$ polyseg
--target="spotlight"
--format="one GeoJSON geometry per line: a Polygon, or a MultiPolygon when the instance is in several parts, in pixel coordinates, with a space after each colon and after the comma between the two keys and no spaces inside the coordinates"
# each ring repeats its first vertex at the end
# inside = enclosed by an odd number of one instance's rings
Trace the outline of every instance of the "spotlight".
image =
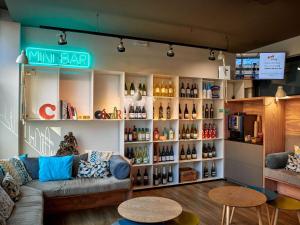
{"type": "Polygon", "coordinates": [[[57,36],[59,37],[58,40],[58,45],[66,45],[67,43],[66,35],[65,31],[63,31],[57,36]]]}
{"type": "Polygon", "coordinates": [[[223,63],[223,66],[225,66],[225,56],[223,52],[221,51],[220,50],[217,58],[217,59],[221,61],[222,59],[223,63]]]}
{"type": "Polygon", "coordinates": [[[212,61],[216,60],[215,59],[215,53],[213,49],[211,49],[209,55],[208,59],[212,61]]]}
{"type": "Polygon", "coordinates": [[[26,51],[24,50],[22,50],[20,55],[17,57],[16,62],[16,63],[21,64],[28,64],[28,56],[27,58],[26,51]]]}
{"type": "Polygon", "coordinates": [[[169,45],[169,50],[167,52],[167,56],[170,57],[174,57],[175,55],[174,51],[173,50],[172,45],[169,45]]]}
{"type": "Polygon", "coordinates": [[[123,44],[122,38],[120,38],[120,42],[118,46],[117,47],[118,52],[125,52],[125,48],[123,44]]]}

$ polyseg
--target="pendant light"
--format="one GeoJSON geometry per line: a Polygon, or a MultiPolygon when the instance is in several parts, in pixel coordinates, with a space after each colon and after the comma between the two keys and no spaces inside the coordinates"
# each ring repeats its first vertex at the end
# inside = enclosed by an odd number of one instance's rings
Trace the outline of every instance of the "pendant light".
{"type": "Polygon", "coordinates": [[[125,52],[125,48],[123,43],[122,38],[120,38],[120,42],[118,46],[117,47],[118,52],[122,52],[120,53],[125,52]]]}
{"type": "Polygon", "coordinates": [[[142,100],[142,96],[141,93],[139,89],[137,89],[136,88],[135,93],[133,97],[134,100],[137,101],[141,101],[142,100]]]}
{"type": "Polygon", "coordinates": [[[214,61],[215,59],[215,53],[213,49],[211,49],[209,55],[208,59],[211,61],[214,61]]]}
{"type": "Polygon", "coordinates": [[[277,89],[275,96],[276,101],[279,101],[279,98],[283,98],[287,96],[286,92],[284,91],[283,86],[278,86],[277,89]]]}
{"type": "Polygon", "coordinates": [[[167,52],[167,56],[170,57],[174,57],[175,55],[175,51],[174,53],[172,45],[169,45],[169,48],[167,52]]]}
{"type": "Polygon", "coordinates": [[[16,62],[16,63],[21,64],[28,64],[28,56],[27,58],[26,51],[24,50],[22,50],[20,55],[17,57],[16,62]]]}

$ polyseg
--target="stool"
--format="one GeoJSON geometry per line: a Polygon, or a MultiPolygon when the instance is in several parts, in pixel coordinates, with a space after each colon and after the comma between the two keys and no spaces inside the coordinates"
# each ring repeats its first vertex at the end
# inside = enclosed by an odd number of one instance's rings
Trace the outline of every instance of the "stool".
{"type": "Polygon", "coordinates": [[[298,200],[283,196],[280,196],[276,199],[268,203],[269,204],[275,208],[274,213],[273,211],[272,219],[271,221],[272,225],[276,225],[278,220],[278,214],[280,209],[284,210],[297,211],[298,220],[300,225],[300,201],[298,200]]]}
{"type": "Polygon", "coordinates": [[[183,211],[180,216],[170,221],[166,222],[166,225],[199,225],[200,223],[199,217],[195,214],[187,211],[183,211]]]}
{"type": "MultiPolygon", "coordinates": [[[[119,219],[119,220],[113,223],[112,225],[149,225],[148,223],[139,223],[125,219],[119,219]]],[[[162,223],[153,223],[151,225],[165,225],[162,223]]]]}

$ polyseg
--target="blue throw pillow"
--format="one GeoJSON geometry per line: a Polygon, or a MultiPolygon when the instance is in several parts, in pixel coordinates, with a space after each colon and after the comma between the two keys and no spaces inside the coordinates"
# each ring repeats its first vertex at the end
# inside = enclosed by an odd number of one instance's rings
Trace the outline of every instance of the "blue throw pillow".
{"type": "Polygon", "coordinates": [[[39,158],[20,158],[24,165],[28,173],[33,180],[39,179],[39,158]]]}
{"type": "Polygon", "coordinates": [[[63,180],[68,180],[72,178],[72,174],[73,156],[55,157],[44,157],[44,156],[39,158],[39,180],[42,182],[48,181],[63,180]]]}
{"type": "Polygon", "coordinates": [[[124,179],[128,178],[130,173],[130,168],[131,170],[129,163],[123,159],[118,155],[113,155],[110,159],[110,169],[111,173],[115,178],[120,179],[124,179]]]}

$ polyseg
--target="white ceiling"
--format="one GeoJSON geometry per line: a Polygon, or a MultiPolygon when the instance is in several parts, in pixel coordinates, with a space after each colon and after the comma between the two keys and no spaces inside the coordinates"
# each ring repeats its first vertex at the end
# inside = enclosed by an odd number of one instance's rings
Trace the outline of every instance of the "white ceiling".
{"type": "Polygon", "coordinates": [[[126,35],[203,45],[214,47],[227,48],[233,52],[241,52],[299,35],[300,31],[300,21],[297,17],[300,6],[300,0],[212,0],[165,0],[161,1],[155,0],[129,0],[125,1],[109,0],[72,0],[67,1],[53,0],[6,0],[7,7],[13,19],[25,25],[36,26],[45,25],[90,30],[126,35]],[[99,20],[97,20],[97,13],[99,13],[99,20]]]}

